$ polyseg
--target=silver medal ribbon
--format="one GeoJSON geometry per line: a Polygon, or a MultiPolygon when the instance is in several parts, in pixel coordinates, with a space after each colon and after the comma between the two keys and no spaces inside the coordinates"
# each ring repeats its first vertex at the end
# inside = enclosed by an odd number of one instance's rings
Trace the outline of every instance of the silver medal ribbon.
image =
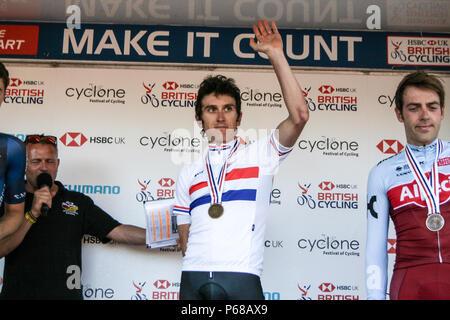
{"type": "Polygon", "coordinates": [[[443,226],[444,220],[440,214],[439,191],[439,180],[438,163],[439,157],[443,149],[443,142],[438,138],[436,145],[435,159],[431,170],[429,179],[428,180],[409,146],[406,146],[405,151],[408,164],[415,179],[419,187],[420,192],[426,201],[428,212],[426,224],[429,229],[433,231],[439,231],[443,226]]]}

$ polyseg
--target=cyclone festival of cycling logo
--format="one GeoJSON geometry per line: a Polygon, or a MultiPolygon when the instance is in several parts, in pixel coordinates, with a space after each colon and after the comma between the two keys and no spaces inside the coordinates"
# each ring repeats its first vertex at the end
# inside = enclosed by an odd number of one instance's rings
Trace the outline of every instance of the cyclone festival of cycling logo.
{"type": "Polygon", "coordinates": [[[312,210],[316,209],[358,209],[359,194],[357,192],[358,187],[356,184],[336,182],[325,180],[313,186],[316,192],[312,192],[312,183],[300,184],[302,183],[296,183],[300,191],[300,195],[297,198],[297,204],[301,206],[305,206],[312,210]]]}

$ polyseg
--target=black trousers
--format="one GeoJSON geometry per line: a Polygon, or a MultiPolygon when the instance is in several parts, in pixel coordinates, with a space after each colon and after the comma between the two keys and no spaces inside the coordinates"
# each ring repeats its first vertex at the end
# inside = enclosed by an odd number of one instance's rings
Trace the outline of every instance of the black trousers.
{"type": "Polygon", "coordinates": [[[183,271],[181,276],[180,291],[180,300],[264,300],[263,290],[261,284],[260,277],[254,274],[234,272],[207,272],[183,271]]]}

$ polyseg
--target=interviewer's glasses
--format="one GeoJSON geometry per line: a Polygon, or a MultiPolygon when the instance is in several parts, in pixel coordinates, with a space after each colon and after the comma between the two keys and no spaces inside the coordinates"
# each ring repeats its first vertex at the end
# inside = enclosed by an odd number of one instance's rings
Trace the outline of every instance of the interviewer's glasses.
{"type": "Polygon", "coordinates": [[[45,135],[27,135],[25,139],[25,144],[32,143],[30,144],[42,143],[51,144],[56,146],[57,144],[57,139],[55,136],[45,135]]]}

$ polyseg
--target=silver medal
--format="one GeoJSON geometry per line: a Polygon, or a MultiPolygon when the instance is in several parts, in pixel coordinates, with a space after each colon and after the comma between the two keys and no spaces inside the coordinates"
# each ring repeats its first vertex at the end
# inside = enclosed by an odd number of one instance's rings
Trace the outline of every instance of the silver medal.
{"type": "Polygon", "coordinates": [[[429,214],[426,220],[426,225],[429,230],[432,231],[436,232],[442,229],[445,223],[445,221],[441,214],[429,214]]]}

